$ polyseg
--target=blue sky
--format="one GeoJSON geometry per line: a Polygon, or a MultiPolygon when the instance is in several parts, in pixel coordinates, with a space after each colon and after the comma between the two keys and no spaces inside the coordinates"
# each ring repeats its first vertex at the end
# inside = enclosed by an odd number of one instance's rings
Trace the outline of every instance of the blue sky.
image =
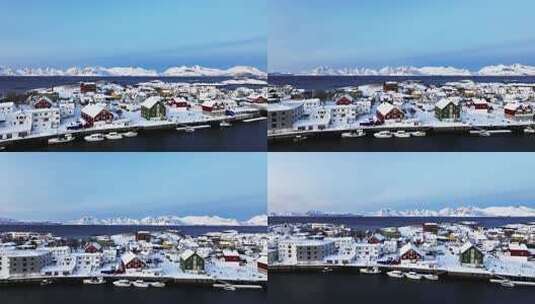
{"type": "Polygon", "coordinates": [[[348,212],[359,213],[376,211],[381,208],[389,208],[400,210],[419,208],[434,209],[449,207],[472,206],[479,207],[521,205],[535,207],[535,193],[533,189],[535,166],[535,155],[527,153],[287,153],[270,153],[268,160],[268,203],[270,212],[305,212],[311,210],[320,210],[326,212],[348,212]]]}
{"type": "Polygon", "coordinates": [[[244,220],[256,215],[266,213],[266,156],[262,153],[19,153],[13,154],[7,153],[0,158],[0,189],[0,217],[4,217],[25,220],[64,220],[75,219],[85,215],[104,217],[126,216],[138,218],[146,216],[171,215],[216,215],[244,220]]]}
{"type": "Polygon", "coordinates": [[[16,67],[25,66],[50,66],[62,68],[74,65],[133,66],[161,69],[171,66],[196,64],[213,67],[224,68],[236,65],[251,65],[266,69],[267,25],[267,0],[152,0],[118,0],[110,1],[102,0],[84,1],[57,0],[51,1],[32,0],[22,1],[0,0],[0,40],[2,44],[0,51],[0,65],[16,67]]]}
{"type": "Polygon", "coordinates": [[[412,65],[418,66],[435,65],[448,65],[476,70],[486,65],[502,63],[507,64],[517,63],[535,64],[535,33],[533,26],[534,1],[522,0],[503,1],[499,0],[439,0],[435,1],[421,0],[339,0],[335,2],[318,0],[269,0],[269,71],[295,72],[323,65],[335,67],[360,66],[376,68],[385,66],[412,65]]]}

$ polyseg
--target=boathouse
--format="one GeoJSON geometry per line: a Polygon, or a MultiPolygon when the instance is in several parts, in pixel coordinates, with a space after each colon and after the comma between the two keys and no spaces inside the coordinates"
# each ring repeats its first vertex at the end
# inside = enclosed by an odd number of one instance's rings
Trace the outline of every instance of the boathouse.
{"type": "Polygon", "coordinates": [[[113,119],[113,114],[105,108],[105,106],[98,104],[88,105],[81,109],[81,118],[83,119],[83,123],[84,127],[93,127],[96,123],[101,122],[110,123],[113,119]]]}
{"type": "Polygon", "coordinates": [[[381,123],[392,122],[397,122],[401,121],[404,117],[404,115],[403,111],[396,106],[392,105],[393,104],[386,102],[382,102],[377,108],[376,114],[377,118],[381,123]]]}

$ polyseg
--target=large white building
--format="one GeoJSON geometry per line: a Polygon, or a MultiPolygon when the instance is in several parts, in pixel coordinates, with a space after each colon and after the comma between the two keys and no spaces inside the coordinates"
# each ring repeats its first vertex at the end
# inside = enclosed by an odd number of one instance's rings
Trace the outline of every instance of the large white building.
{"type": "Polygon", "coordinates": [[[331,240],[322,240],[300,239],[281,240],[278,245],[279,260],[291,264],[308,264],[322,262],[325,257],[335,254],[336,252],[335,242],[331,240]]]}
{"type": "Polygon", "coordinates": [[[0,278],[25,278],[40,275],[42,269],[51,263],[51,253],[46,250],[9,250],[0,252],[0,278]]]}
{"type": "Polygon", "coordinates": [[[60,112],[59,108],[47,108],[43,109],[33,109],[28,111],[32,117],[32,132],[44,132],[52,130],[59,128],[60,122],[60,112]]]}

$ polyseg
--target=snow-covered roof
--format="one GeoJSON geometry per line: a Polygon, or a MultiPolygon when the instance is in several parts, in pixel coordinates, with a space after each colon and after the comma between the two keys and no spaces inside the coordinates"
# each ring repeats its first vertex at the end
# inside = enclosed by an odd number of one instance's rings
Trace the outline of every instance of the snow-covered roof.
{"type": "Polygon", "coordinates": [[[196,253],[192,250],[188,249],[187,250],[183,252],[180,256],[181,259],[186,260],[191,257],[191,256],[195,254],[196,253]]]}
{"type": "Polygon", "coordinates": [[[141,104],[141,106],[149,109],[153,107],[156,104],[161,101],[161,97],[159,96],[152,96],[148,98],[141,104]]]}
{"type": "Polygon", "coordinates": [[[412,243],[408,243],[401,247],[400,252],[400,256],[404,255],[406,253],[411,250],[415,251],[418,255],[423,256],[424,256],[422,252],[415,246],[412,243]]]}
{"type": "Polygon", "coordinates": [[[89,116],[93,118],[97,116],[101,111],[105,109],[106,108],[102,105],[98,104],[94,104],[92,105],[88,105],[83,108],[82,109],[81,111],[89,116]]]}
{"type": "Polygon", "coordinates": [[[477,250],[479,251],[479,249],[473,245],[470,241],[469,241],[465,243],[460,247],[459,252],[461,254],[468,250],[472,247],[473,247],[477,250]]]}
{"type": "Polygon", "coordinates": [[[508,249],[510,250],[523,251],[528,251],[528,247],[525,245],[527,244],[511,243],[508,245],[508,249]]]}
{"type": "Polygon", "coordinates": [[[443,109],[451,103],[452,103],[456,106],[458,106],[458,100],[455,100],[444,98],[438,102],[436,103],[436,107],[442,110],[443,109]]]}
{"type": "Polygon", "coordinates": [[[125,252],[121,257],[121,259],[122,263],[126,265],[127,264],[132,261],[132,260],[136,258],[136,255],[131,252],[125,252]]]}
{"type": "Polygon", "coordinates": [[[382,115],[384,116],[385,115],[392,111],[395,107],[391,104],[386,102],[383,102],[377,107],[377,111],[382,115]]]}

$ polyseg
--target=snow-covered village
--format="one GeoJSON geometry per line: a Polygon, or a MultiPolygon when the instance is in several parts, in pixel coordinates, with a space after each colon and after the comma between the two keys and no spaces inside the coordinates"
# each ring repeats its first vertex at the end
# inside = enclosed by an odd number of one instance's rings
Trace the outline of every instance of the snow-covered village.
{"type": "Polygon", "coordinates": [[[451,81],[440,85],[426,84],[419,80],[405,80],[403,81],[387,81],[377,84],[344,87],[330,90],[305,90],[290,85],[269,87],[268,95],[268,134],[270,138],[294,137],[295,141],[305,139],[306,134],[320,135],[330,133],[346,138],[355,138],[373,135],[377,139],[423,137],[434,132],[455,132],[466,135],[477,136],[490,136],[497,133],[534,134],[535,84],[529,83],[479,83],[472,80],[451,81]]]}
{"type": "Polygon", "coordinates": [[[270,226],[269,231],[268,259],[271,271],[317,271],[326,272],[348,270],[354,270],[363,275],[385,275],[393,279],[420,280],[430,280],[435,281],[454,278],[485,280],[490,283],[509,287],[520,286],[535,286],[535,223],[510,224],[499,227],[486,228],[474,221],[464,221],[457,223],[444,223],[428,222],[418,225],[385,228],[364,231],[337,224],[314,223],[302,224],[279,224],[270,226]]]}
{"type": "Polygon", "coordinates": [[[111,235],[101,235],[83,238],[70,238],[56,236],[50,233],[18,232],[0,232],[0,283],[5,284],[30,284],[53,285],[67,282],[91,285],[107,284],[116,287],[149,288],[177,284],[193,284],[231,290],[243,288],[250,289],[259,289],[264,288],[267,280],[267,235],[263,233],[244,233],[233,230],[206,233],[195,237],[172,229],[163,231],[141,231],[111,235]]]}
{"type": "Polygon", "coordinates": [[[37,141],[50,145],[64,144],[77,140],[92,142],[99,142],[107,140],[119,140],[126,137],[135,137],[140,132],[151,129],[166,129],[189,133],[201,128],[232,128],[233,124],[253,122],[265,119],[262,114],[267,93],[264,87],[265,81],[257,78],[232,78],[213,83],[205,82],[190,83],[182,82],[167,82],[160,80],[154,80],[131,85],[123,85],[105,80],[92,82],[84,81],[78,83],[31,90],[22,94],[7,94],[0,98],[0,148],[26,141],[37,141]]]}

